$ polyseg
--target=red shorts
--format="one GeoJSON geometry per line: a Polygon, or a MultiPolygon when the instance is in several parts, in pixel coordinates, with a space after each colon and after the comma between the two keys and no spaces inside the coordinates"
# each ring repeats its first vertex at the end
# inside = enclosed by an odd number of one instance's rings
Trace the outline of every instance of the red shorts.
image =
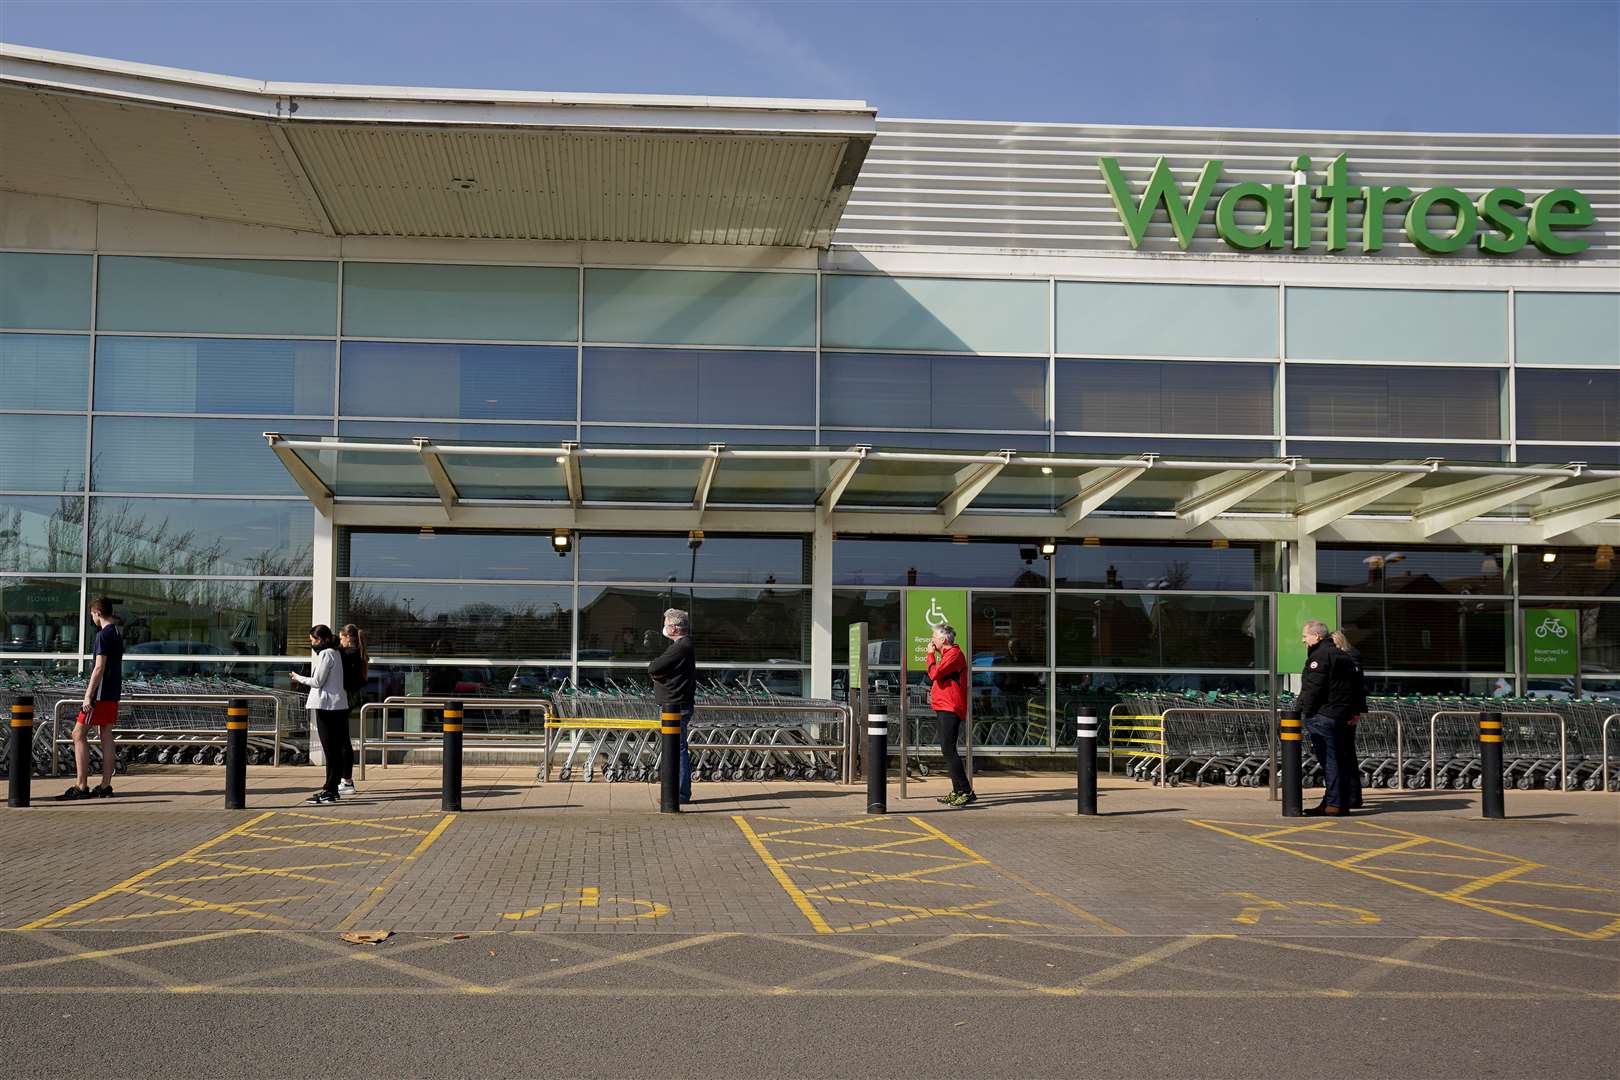
{"type": "Polygon", "coordinates": [[[88,714],[81,710],[77,718],[78,723],[101,727],[111,727],[117,723],[118,703],[115,701],[98,701],[93,704],[92,711],[88,714]]]}

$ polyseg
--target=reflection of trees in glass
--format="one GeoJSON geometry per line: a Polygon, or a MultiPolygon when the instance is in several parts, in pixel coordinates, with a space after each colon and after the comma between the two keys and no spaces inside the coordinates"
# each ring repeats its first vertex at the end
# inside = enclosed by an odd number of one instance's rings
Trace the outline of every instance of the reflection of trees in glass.
{"type": "Polygon", "coordinates": [[[370,651],[379,654],[432,655],[440,642],[449,656],[519,656],[527,658],[559,658],[569,656],[572,633],[572,610],[557,602],[515,601],[506,605],[477,598],[434,611],[435,586],[417,586],[409,596],[401,586],[380,586],[352,583],[347,586],[347,600],[340,622],[355,622],[367,632],[370,651]]]}
{"type": "Polygon", "coordinates": [[[27,569],[43,572],[79,572],[81,564],[84,500],[82,496],[61,496],[41,522],[41,515],[20,505],[0,505],[0,569],[11,570],[27,569]]]}
{"type": "Polygon", "coordinates": [[[311,541],[288,544],[284,551],[267,550],[241,554],[233,553],[222,537],[209,538],[201,529],[177,527],[167,515],[164,500],[98,499],[92,519],[92,547],[95,565],[119,572],[176,574],[180,575],[237,574],[245,576],[295,576],[309,573],[311,541]]]}
{"type": "Polygon", "coordinates": [[[126,644],[132,648],[153,643],[173,643],[171,648],[139,650],[154,653],[237,655],[287,655],[291,639],[302,645],[310,616],[312,588],[308,582],[186,580],[173,578],[90,579],[92,595],[105,593],[117,599],[126,644]]]}

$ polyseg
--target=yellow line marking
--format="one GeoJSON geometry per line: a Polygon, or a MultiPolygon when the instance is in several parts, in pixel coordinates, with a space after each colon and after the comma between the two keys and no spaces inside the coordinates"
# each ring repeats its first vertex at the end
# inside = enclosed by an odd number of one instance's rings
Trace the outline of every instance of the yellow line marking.
{"type": "Polygon", "coordinates": [[[427,851],[455,819],[456,814],[446,814],[439,821],[421,840],[411,852],[402,858],[400,864],[378,885],[371,890],[367,897],[339,923],[337,930],[348,930],[353,928],[359,920],[371,912],[381,900],[383,896],[406,872],[410,864],[427,851]]]}
{"type": "Polygon", "coordinates": [[[306,871],[326,869],[335,869],[368,865],[378,865],[395,861],[395,857],[343,861],[331,863],[305,864],[273,868],[231,863],[202,858],[193,858],[186,861],[190,863],[224,869],[231,869],[248,871],[275,876],[279,876],[306,871]]]}
{"type": "Polygon", "coordinates": [[[770,854],[761,838],[757,835],[742,815],[734,815],[733,819],[743,833],[758,857],[818,933],[831,934],[835,932],[806,895],[791,878],[778,860],[770,854]]]}
{"type": "Polygon", "coordinates": [[[910,836],[915,834],[901,830],[877,827],[869,823],[886,820],[882,818],[870,818],[847,823],[817,823],[780,818],[761,817],[757,820],[804,825],[805,827],[757,834],[763,839],[776,839],[781,837],[803,833],[839,829],[848,829],[856,831],[884,833],[901,836],[910,836]]]}
{"type": "MultiPolygon", "coordinates": [[[[1368,954],[1322,946],[1285,941],[1263,936],[1245,936],[1244,942],[1283,950],[1304,952],[1356,960],[1378,965],[1391,965],[1414,970],[1420,970],[1518,986],[1526,986],[1568,994],[1587,995],[1588,991],[1559,985],[1542,983],[1516,976],[1502,976],[1443,965],[1406,959],[1391,955],[1368,954]]],[[[1421,996],[1429,991],[1416,991],[1413,996],[1421,996]]]]}
{"type": "Polygon", "coordinates": [[[279,877],[327,885],[338,885],[337,880],[309,875],[271,869],[249,868],[242,870],[217,874],[199,875],[148,882],[154,887],[243,878],[262,875],[279,877]]]}
{"type": "Polygon", "coordinates": [[[1128,975],[1215,938],[1228,937],[1232,935],[1192,935],[1165,944],[1084,977],[1074,984],[1075,989],[1086,991],[1128,975]]]}
{"type": "MultiPolygon", "coordinates": [[[[1607,934],[1582,931],[1507,911],[1499,910],[1500,904],[1440,891],[1374,871],[1364,866],[1348,865],[1305,852],[1271,841],[1259,840],[1234,830],[1221,827],[1222,823],[1189,819],[1190,823],[1234,838],[1256,843],[1274,850],[1361,875],[1434,898],[1451,902],[1558,933],[1570,935],[1585,940],[1596,940],[1607,934]]],[[[1502,856],[1498,853],[1487,853],[1495,856],[1494,862],[1502,862],[1512,858],[1502,856]]],[[[1435,844],[1450,844],[1452,842],[1429,838],[1435,844]]],[[[1386,829],[1392,835],[1404,835],[1397,830],[1386,829]]],[[[1407,837],[1417,836],[1406,832],[1407,837]]]]}
{"type": "Polygon", "coordinates": [[[1365,851],[1357,855],[1340,861],[1339,865],[1346,866],[1369,859],[1423,845],[1431,842],[1426,838],[1413,838],[1384,847],[1365,851]]]}
{"type": "MultiPolygon", "coordinates": [[[[926,950],[921,946],[898,952],[869,953],[853,947],[842,946],[816,939],[788,939],[774,936],[775,941],[788,941],[806,948],[855,958],[860,962],[829,972],[822,973],[821,977],[861,970],[875,966],[887,965],[909,967],[944,975],[978,981],[1034,993],[1051,993],[1059,989],[1025,981],[916,959],[917,954],[926,950]]],[[[968,935],[954,935],[945,942],[952,945],[968,935]]],[[[806,992],[817,993],[806,985],[803,990],[795,989],[793,993],[806,992]]],[[[905,991],[877,991],[881,994],[909,993],[905,991]]],[[[828,988],[840,991],[845,988],[828,988]]],[[[812,980],[800,980],[807,984],[812,980]]]]}
{"type": "Polygon", "coordinates": [[[129,954],[169,948],[227,937],[261,932],[252,928],[235,929],[198,934],[176,939],[103,949],[97,949],[0,965],[0,972],[12,971],[53,966],[83,960],[95,960],[129,954]]]}
{"type": "Polygon", "coordinates": [[[1351,993],[1366,990],[1401,967],[1438,947],[1441,943],[1441,939],[1429,938],[1419,938],[1405,943],[1386,956],[1383,963],[1370,963],[1350,976],[1338,989],[1351,993]]]}
{"type": "MultiPolygon", "coordinates": [[[[715,941],[740,936],[731,932],[716,932],[692,938],[670,942],[577,964],[565,966],[512,979],[490,988],[489,992],[498,993],[566,976],[586,973],[682,950],[715,941]]],[[[700,988],[684,987],[678,992],[684,996],[693,991],[701,992],[700,988]]],[[[658,989],[656,994],[667,998],[672,992],[667,989],[658,989]]],[[[571,993],[576,987],[557,988],[571,993]]]]}
{"type": "Polygon", "coordinates": [[[934,842],[934,836],[910,834],[909,838],[872,845],[856,846],[829,845],[797,840],[780,840],[775,843],[823,848],[827,850],[788,857],[780,860],[784,865],[806,860],[826,858],[831,856],[864,853],[888,854],[917,858],[924,858],[945,861],[952,857],[947,856],[895,850],[899,848],[934,842]]]}
{"type": "Polygon", "coordinates": [[[1018,884],[1033,894],[1054,904],[1066,911],[1100,928],[1116,934],[1126,934],[1125,930],[1071,902],[1042,889],[1023,877],[987,859],[975,851],[967,847],[922,819],[911,817],[911,821],[932,833],[952,847],[971,858],[976,859],[1002,876],[1018,884]]]}
{"type": "MultiPolygon", "coordinates": [[[[378,831],[417,836],[423,835],[429,830],[421,829],[412,829],[399,826],[385,825],[374,825],[362,819],[342,819],[335,818],[295,824],[267,826],[259,830],[264,833],[275,833],[299,830],[326,828],[370,828],[378,831]]],[[[366,839],[384,840],[388,837],[371,837],[366,839]]],[[[306,818],[311,815],[298,815],[306,818]]]]}
{"type": "MultiPolygon", "coordinates": [[[[402,962],[393,957],[373,951],[360,954],[363,962],[465,993],[488,993],[490,988],[471,981],[402,962]]],[[[317,936],[301,937],[302,944],[347,959],[353,950],[349,947],[317,936]]]]}
{"type": "Polygon", "coordinates": [[[516,921],[542,914],[571,908],[579,910],[598,909],[605,905],[609,906],[626,905],[646,908],[646,911],[630,915],[597,918],[597,922],[622,922],[661,917],[669,913],[669,908],[665,905],[654,901],[614,896],[601,897],[599,887],[589,886],[581,888],[579,897],[573,900],[555,901],[521,911],[503,913],[503,919],[516,921]]]}
{"type": "Polygon", "coordinates": [[[809,894],[862,885],[886,882],[928,884],[966,890],[977,890],[980,886],[968,883],[948,881],[919,875],[938,873],[984,864],[982,860],[962,860],[942,866],[929,866],[895,874],[887,874],[805,864],[795,867],[799,870],[857,875],[848,879],[805,890],[809,894]]]}
{"type": "Polygon", "coordinates": [[[1506,881],[1535,869],[1542,868],[1542,865],[1528,861],[1518,866],[1513,866],[1488,876],[1479,878],[1459,886],[1449,891],[1449,895],[1460,897],[1465,896],[1506,881]]]}
{"type": "Polygon", "coordinates": [[[1251,836],[1250,839],[1269,839],[1290,834],[1327,828],[1338,823],[1330,821],[1325,821],[1299,826],[1292,826],[1279,829],[1273,829],[1266,832],[1251,836]]]}
{"type": "Polygon", "coordinates": [[[267,811],[252,818],[213,838],[195,846],[184,853],[143,870],[100,892],[62,908],[42,918],[23,925],[20,929],[44,929],[56,921],[83,909],[103,899],[123,891],[208,849],[232,837],[244,834],[248,829],[272,816],[275,812],[267,811]]]}
{"type": "Polygon", "coordinates": [[[1613,917],[1620,916],[1620,912],[1606,910],[1586,909],[1516,901],[1499,900],[1492,898],[1487,898],[1483,902],[1495,905],[1578,914],[1586,914],[1613,917]]]}
{"type": "MultiPolygon", "coordinates": [[[[281,850],[302,847],[309,847],[343,851],[351,853],[398,858],[400,853],[358,847],[339,841],[310,841],[286,839],[257,832],[245,831],[241,835],[278,842],[281,850]]],[[[223,854],[236,855],[244,853],[239,851],[231,851],[223,854]]],[[[263,850],[279,850],[275,846],[263,850]]]]}

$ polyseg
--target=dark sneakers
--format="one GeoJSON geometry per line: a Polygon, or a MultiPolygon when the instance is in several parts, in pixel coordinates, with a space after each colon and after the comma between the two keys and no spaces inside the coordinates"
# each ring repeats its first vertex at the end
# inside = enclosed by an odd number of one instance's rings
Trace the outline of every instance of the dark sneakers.
{"type": "Polygon", "coordinates": [[[109,784],[104,783],[99,785],[90,791],[89,797],[94,798],[110,798],[114,796],[114,788],[109,784]]]}
{"type": "Polygon", "coordinates": [[[964,792],[953,792],[943,797],[938,798],[937,802],[954,807],[961,807],[969,805],[977,801],[977,796],[971,791],[964,792]]]}
{"type": "Polygon", "coordinates": [[[68,788],[60,795],[56,797],[56,801],[71,801],[86,800],[93,797],[89,788],[82,788],[74,786],[68,788]]]}
{"type": "Polygon", "coordinates": [[[339,802],[339,797],[333,793],[322,790],[312,795],[307,801],[308,804],[317,805],[330,805],[339,802]]]}

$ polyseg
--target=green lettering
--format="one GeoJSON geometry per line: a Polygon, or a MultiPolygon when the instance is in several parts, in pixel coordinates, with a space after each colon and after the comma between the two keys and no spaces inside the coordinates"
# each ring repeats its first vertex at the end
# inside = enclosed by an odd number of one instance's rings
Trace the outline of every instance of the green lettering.
{"type": "Polygon", "coordinates": [[[1559,235],[1555,230],[1566,227],[1581,228],[1591,225],[1595,219],[1593,209],[1586,196],[1571,188],[1557,188],[1545,194],[1533,202],[1529,226],[1529,234],[1532,242],[1546,254],[1564,256],[1576,254],[1591,246],[1587,240],[1559,235]],[[1559,210],[1564,205],[1570,206],[1570,210],[1559,210]]]}
{"type": "Polygon", "coordinates": [[[1239,250],[1256,250],[1264,247],[1283,248],[1287,243],[1285,222],[1287,199],[1287,186],[1282,184],[1265,185],[1253,182],[1241,182],[1228,189],[1217,204],[1216,213],[1217,232],[1226,243],[1239,250]],[[1248,231],[1236,222],[1236,212],[1240,203],[1247,198],[1258,201],[1265,210],[1265,221],[1259,232],[1248,231]]]}
{"type": "Polygon", "coordinates": [[[1362,252],[1372,252],[1381,250],[1383,243],[1383,219],[1385,205],[1408,201],[1412,195],[1411,189],[1404,186],[1381,187],[1377,186],[1369,186],[1361,188],[1361,197],[1364,203],[1362,234],[1362,252]]]}
{"type": "Polygon", "coordinates": [[[1140,203],[1133,202],[1129,183],[1124,177],[1115,158],[1099,158],[1099,164],[1109,191],[1133,248],[1139,247],[1158,206],[1163,204],[1180,247],[1187,249],[1222,170],[1222,161],[1216,160],[1207,161],[1189,200],[1183,205],[1180,187],[1164,158],[1158,159],[1140,203]]]}
{"type": "Polygon", "coordinates": [[[1328,203],[1327,232],[1327,248],[1330,252],[1343,250],[1347,245],[1348,229],[1347,225],[1348,205],[1351,200],[1361,198],[1362,192],[1360,188],[1349,185],[1347,181],[1348,171],[1346,154],[1341,154],[1328,166],[1325,184],[1315,189],[1315,197],[1328,203]]]}
{"type": "Polygon", "coordinates": [[[1489,227],[1480,229],[1478,240],[1479,250],[1492,254],[1510,254],[1522,249],[1528,240],[1528,221],[1512,212],[1527,206],[1524,191],[1512,188],[1495,188],[1482,195],[1476,207],[1482,221],[1489,227]]]}
{"type": "Polygon", "coordinates": [[[1433,254],[1449,254],[1458,251],[1473,241],[1477,227],[1477,217],[1474,205],[1463,192],[1451,187],[1437,187],[1419,194],[1413,201],[1404,220],[1407,238],[1418,247],[1433,254]],[[1437,204],[1448,206],[1456,219],[1451,232],[1440,232],[1430,229],[1427,219],[1429,210],[1437,204]]]}
{"type": "Polygon", "coordinates": [[[1308,156],[1300,155],[1294,160],[1292,167],[1295,171],[1295,183],[1292,191],[1293,227],[1293,249],[1298,250],[1307,250],[1310,245],[1311,216],[1310,195],[1311,189],[1309,183],[1308,171],[1311,167],[1311,160],[1308,156]]]}

